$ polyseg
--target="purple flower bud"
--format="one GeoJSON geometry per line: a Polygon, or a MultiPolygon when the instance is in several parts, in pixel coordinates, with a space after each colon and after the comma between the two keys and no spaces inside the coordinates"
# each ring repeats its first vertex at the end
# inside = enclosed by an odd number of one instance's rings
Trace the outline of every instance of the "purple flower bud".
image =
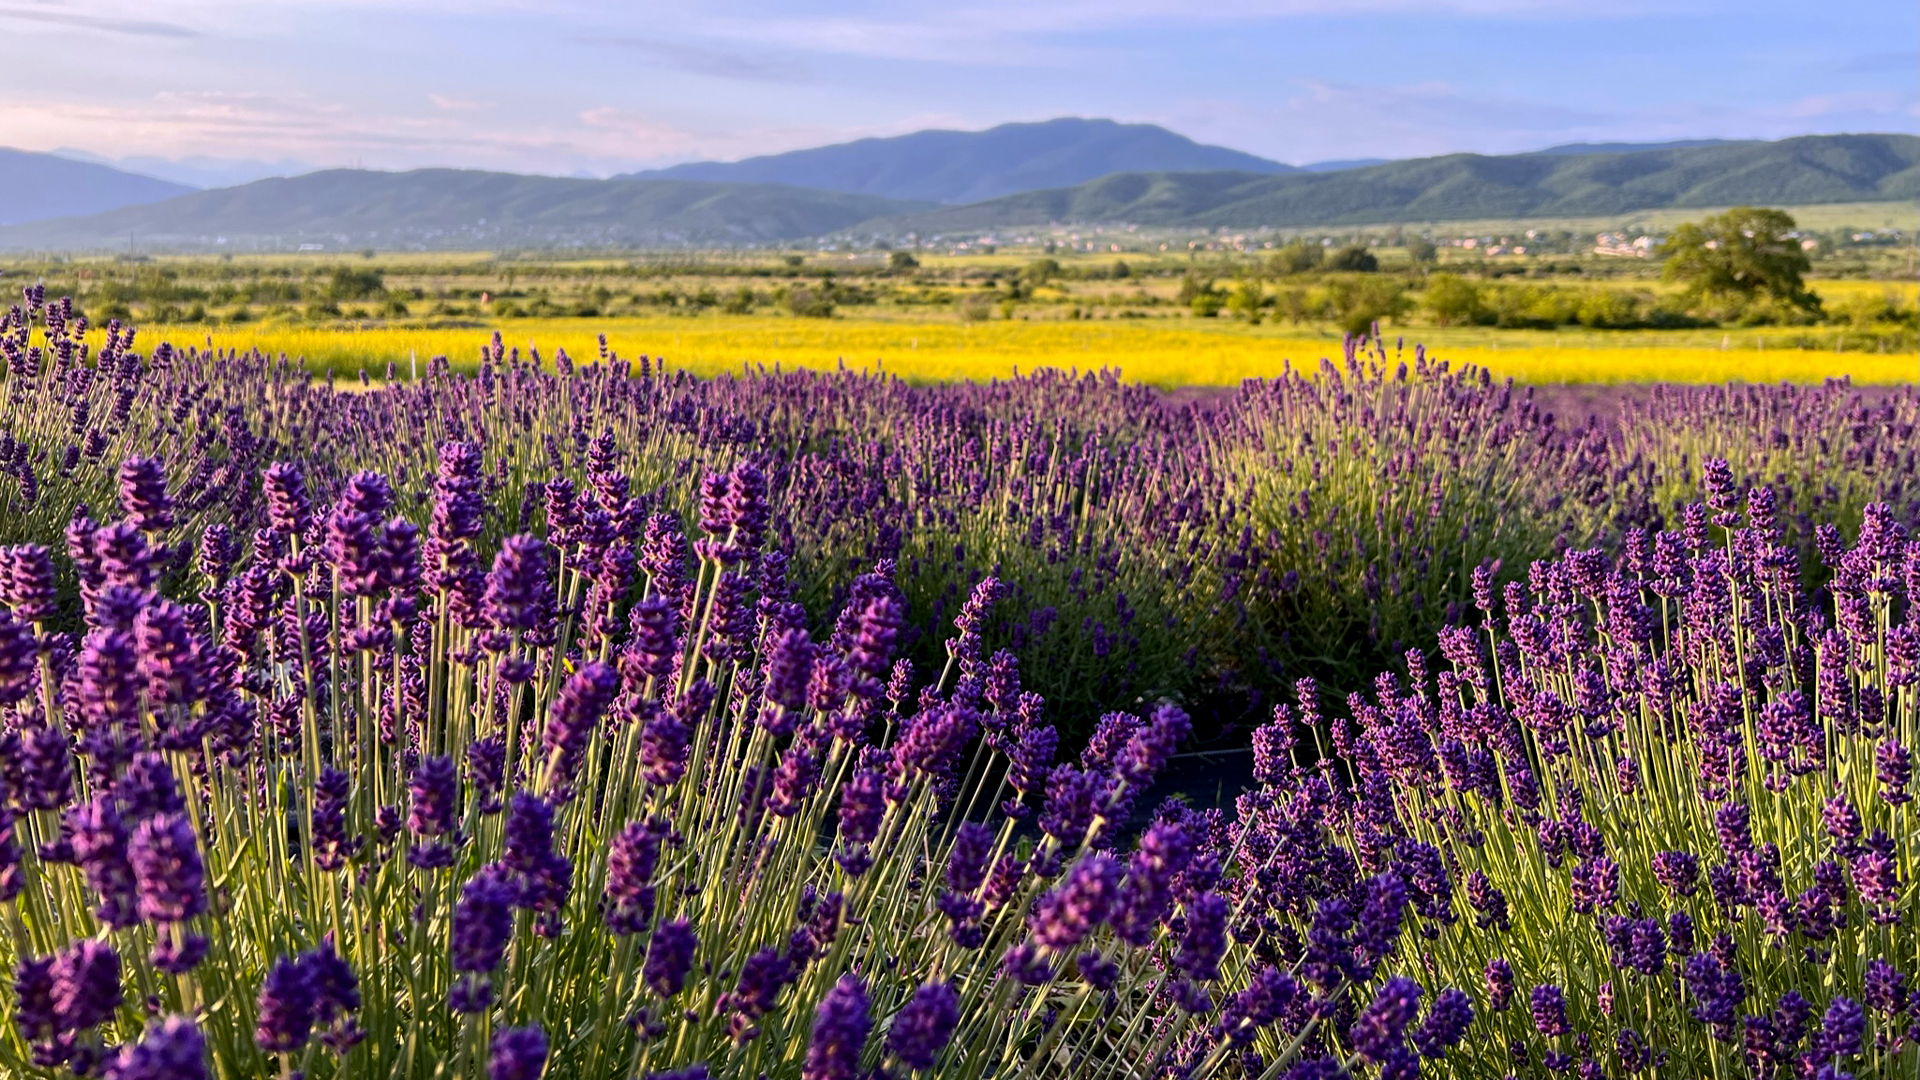
{"type": "Polygon", "coordinates": [[[343,771],[324,766],[314,783],[311,817],[311,830],[314,864],[322,870],[331,872],[343,870],[359,846],[347,837],[346,809],[351,794],[350,777],[343,771]]]}
{"type": "Polygon", "coordinates": [[[1530,997],[1530,1009],[1536,1029],[1542,1034],[1551,1037],[1571,1034],[1572,1028],[1567,1016],[1566,1002],[1563,990],[1558,985],[1545,984],[1534,987],[1530,997]]]}
{"type": "Polygon", "coordinates": [[[295,1053],[305,1046],[310,1036],[314,1017],[314,991],[308,970],[297,957],[281,956],[266,975],[258,995],[255,1039],[260,1048],[269,1053],[295,1053]]]}
{"type": "Polygon", "coordinates": [[[174,521],[171,502],[166,491],[166,474],[161,462],[154,458],[133,457],[123,462],[118,471],[119,501],[122,510],[136,528],[144,532],[159,532],[172,528],[174,521]]]}
{"type": "Polygon", "coordinates": [[[408,828],[418,838],[432,840],[451,834],[457,826],[459,785],[455,763],[450,756],[429,756],[421,759],[409,782],[409,805],[408,828]]]}
{"type": "Polygon", "coordinates": [[[614,668],[597,660],[585,664],[568,679],[554,700],[543,736],[543,744],[558,783],[568,784],[580,765],[593,732],[619,689],[619,677],[614,668]]]}
{"type": "Polygon", "coordinates": [[[125,826],[109,798],[102,796],[69,812],[66,822],[76,861],[86,874],[89,884],[100,898],[94,914],[104,923],[115,928],[128,928],[138,922],[136,877],[127,855],[128,836],[125,826]]]}
{"type": "Polygon", "coordinates": [[[507,1028],[496,1031],[491,1041],[487,1080],[539,1080],[545,1070],[549,1049],[547,1037],[538,1026],[507,1028]]]}
{"type": "Polygon", "coordinates": [[[1123,874],[1120,864],[1110,856],[1096,853],[1086,857],[1069,872],[1064,883],[1041,897],[1028,923],[1036,942],[1056,952],[1070,951],[1096,926],[1108,918],[1123,874]]]}
{"type": "Polygon", "coordinates": [[[650,822],[638,821],[629,824],[614,839],[609,848],[606,891],[607,903],[606,917],[609,928],[616,934],[636,933],[646,929],[652,918],[655,892],[651,883],[659,859],[661,835],[650,822]]]}
{"type": "Polygon", "coordinates": [[[487,575],[483,610],[491,625],[503,631],[530,631],[542,626],[550,615],[554,599],[551,581],[551,550],[539,538],[528,535],[508,537],[496,556],[492,571],[487,575]]]}
{"type": "Polygon", "coordinates": [[[1411,979],[1396,975],[1385,982],[1370,1003],[1353,1022],[1349,1035],[1356,1052],[1371,1062],[1384,1064],[1404,1050],[1404,1041],[1407,1029],[1417,1015],[1422,988],[1411,979]]]}
{"type": "Polygon", "coordinates": [[[1514,974],[1508,962],[1503,958],[1495,958],[1487,964],[1484,975],[1491,1008],[1496,1012],[1504,1012],[1510,1005],[1515,988],[1514,974]]]}
{"type": "Polygon", "coordinates": [[[454,908],[450,938],[453,971],[470,974],[486,974],[499,966],[512,933],[512,907],[516,891],[503,870],[495,864],[483,868],[466,883],[454,908]]]}
{"type": "Polygon", "coordinates": [[[945,981],[921,985],[893,1019],[888,1039],[888,1049],[906,1066],[913,1069],[931,1069],[940,1053],[950,1041],[960,1017],[958,994],[950,983],[945,981]]]}
{"type": "Polygon", "coordinates": [[[12,609],[13,617],[23,623],[45,622],[56,614],[57,595],[53,562],[48,549],[38,545],[25,544],[0,548],[0,601],[12,609]]]}
{"type": "Polygon", "coordinates": [[[652,934],[642,972],[643,981],[660,998],[670,998],[681,992],[693,964],[698,938],[691,924],[686,919],[675,919],[661,924],[652,934]]]}
{"type": "Polygon", "coordinates": [[[58,1027],[65,1031],[84,1031],[111,1020],[123,1001],[120,958],[111,945],[93,940],[82,940],[53,959],[50,969],[51,983],[51,1001],[58,1027]]]}
{"type": "Polygon", "coordinates": [[[1200,895],[1186,905],[1186,928],[1173,964],[1190,979],[1200,983],[1219,978],[1219,966],[1227,950],[1227,920],[1230,908],[1226,898],[1216,893],[1208,892],[1200,895]]]}
{"type": "Polygon", "coordinates": [[[816,1017],[801,1074],[803,1080],[857,1080],[862,1052],[872,1024],[869,1003],[862,981],[855,975],[843,975],[817,1007],[816,1017]]]}
{"type": "Polygon", "coordinates": [[[1422,1025],[1414,1034],[1412,1040],[1421,1055],[1429,1059],[1438,1059],[1463,1039],[1475,1016],[1468,995],[1456,988],[1449,988],[1436,996],[1422,1025]]]}
{"type": "Polygon", "coordinates": [[[205,912],[207,905],[204,868],[193,828],[184,814],[173,813],[147,818],[136,830],[129,846],[129,858],[139,887],[138,910],[142,917],[159,924],[185,922],[205,912]]]}
{"type": "Polygon", "coordinates": [[[190,1019],[178,1016],[170,1016],[147,1030],[139,1042],[123,1046],[104,1071],[105,1080],[207,1080],[205,1040],[199,1030],[190,1019]]]}
{"type": "Polygon", "coordinates": [[[263,487],[266,497],[269,522],[276,531],[286,536],[297,537],[304,535],[311,522],[311,504],[307,494],[302,471],[297,465],[281,462],[269,466],[263,474],[263,487]]]}

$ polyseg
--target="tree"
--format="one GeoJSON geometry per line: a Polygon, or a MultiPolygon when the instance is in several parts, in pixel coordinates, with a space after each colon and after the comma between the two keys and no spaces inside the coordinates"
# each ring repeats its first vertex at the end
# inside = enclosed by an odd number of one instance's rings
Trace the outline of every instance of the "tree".
{"type": "Polygon", "coordinates": [[[1806,287],[1803,279],[1811,264],[1794,235],[1795,220],[1782,210],[1743,206],[1710,217],[1701,222],[1680,224],[1658,250],[1664,258],[1663,279],[1683,283],[1690,297],[1697,301],[1712,298],[1736,298],[1743,301],[1767,299],[1814,311],[1820,302],[1806,287]]]}
{"type": "Polygon", "coordinates": [[[1319,266],[1324,258],[1323,248],[1317,244],[1309,244],[1303,240],[1295,240],[1280,248],[1269,260],[1269,267],[1272,273],[1279,275],[1308,272],[1319,266]]]}
{"type": "Polygon", "coordinates": [[[899,272],[914,269],[920,265],[918,261],[910,252],[899,250],[890,252],[888,263],[890,271],[899,272]]]}
{"type": "Polygon", "coordinates": [[[1424,305],[1440,326],[1444,327],[1457,323],[1471,323],[1484,311],[1479,286],[1454,274],[1439,273],[1432,276],[1425,290],[1424,305]]]}
{"type": "Polygon", "coordinates": [[[1410,260],[1416,266],[1434,265],[1438,260],[1438,251],[1436,245],[1430,240],[1423,238],[1418,238],[1408,245],[1408,252],[1410,260]]]}
{"type": "Polygon", "coordinates": [[[1377,257],[1363,245],[1348,245],[1335,252],[1327,261],[1327,268],[1334,271],[1371,272],[1378,270],[1378,262],[1377,257]]]}
{"type": "Polygon", "coordinates": [[[1042,287],[1061,274],[1061,264],[1053,258],[1042,258],[1031,262],[1024,268],[1023,274],[1030,288],[1042,287]]]}
{"type": "Polygon", "coordinates": [[[1409,305],[1403,287],[1393,278],[1372,278],[1346,277],[1328,283],[1328,299],[1336,320],[1344,331],[1356,334],[1367,333],[1375,322],[1403,315],[1409,305]]]}
{"type": "Polygon", "coordinates": [[[1243,317],[1256,324],[1261,321],[1261,312],[1267,301],[1262,286],[1257,279],[1250,277],[1240,279],[1226,301],[1226,309],[1236,316],[1243,317]]]}

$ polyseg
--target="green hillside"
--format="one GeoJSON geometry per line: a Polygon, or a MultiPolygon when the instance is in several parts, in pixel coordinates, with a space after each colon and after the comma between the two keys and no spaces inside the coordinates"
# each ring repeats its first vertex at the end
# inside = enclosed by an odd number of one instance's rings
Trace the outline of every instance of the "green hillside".
{"type": "Polygon", "coordinates": [[[1920,199],[1920,137],[1908,135],[1805,136],[1771,143],[1740,143],[1591,154],[1539,153],[1504,156],[1461,154],[1396,162],[1333,173],[1266,176],[1243,173],[1122,173],[1068,188],[1037,191],[875,223],[870,227],[927,233],[985,230],[1058,221],[1128,223],[1153,226],[1261,227],[1611,214],[1646,209],[1726,206],[1739,203],[1794,204],[1920,199]]]}
{"type": "Polygon", "coordinates": [[[387,250],[567,246],[727,245],[795,239],[829,233],[867,219],[921,209],[928,204],[764,184],[728,184],[696,181],[571,179],[448,169],[427,169],[401,173],[333,170],[195,193],[152,204],[83,217],[58,219],[0,228],[0,248],[38,250],[142,249],[195,250],[281,250],[318,243],[323,249],[373,247],[387,250]]]}

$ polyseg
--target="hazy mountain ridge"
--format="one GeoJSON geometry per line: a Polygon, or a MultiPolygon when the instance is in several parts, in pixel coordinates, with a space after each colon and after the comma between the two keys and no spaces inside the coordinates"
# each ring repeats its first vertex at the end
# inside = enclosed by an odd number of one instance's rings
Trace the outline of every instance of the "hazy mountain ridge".
{"type": "Polygon", "coordinates": [[[0,225],[69,216],[94,214],[130,205],[149,204],[191,192],[195,188],[95,163],[79,161],[53,154],[0,148],[0,225]]]}
{"type": "Polygon", "coordinates": [[[1722,206],[1740,203],[1795,204],[1920,199],[1920,136],[1896,135],[1804,136],[1770,143],[1744,142],[1592,154],[1549,152],[1501,156],[1456,154],[1332,172],[1263,176],[1246,173],[1147,173],[1112,175],[1074,187],[1023,193],[963,207],[945,208],[873,225],[921,233],[983,230],[1063,221],[1171,226],[1287,227],[1385,222],[1590,215],[1653,209],[1722,206]]]}
{"type": "Polygon", "coordinates": [[[1605,215],[1651,209],[1920,199],[1920,136],[1883,134],[1804,137],[1773,142],[1734,142],[1598,153],[1549,151],[1503,156],[1456,154],[1326,172],[1116,172],[1088,182],[955,206],[789,186],[671,179],[597,180],[444,169],[393,173],[335,170],[206,191],[85,216],[0,226],[0,249],[24,250],[287,250],[314,243],[326,249],[622,248],[784,243],[821,237],[982,232],[1059,222],[1179,227],[1322,227],[1367,223],[1605,215]]]}
{"type": "Polygon", "coordinates": [[[1006,124],[983,131],[928,130],[895,137],[868,139],[730,162],[700,162],[623,175],[625,179],[654,178],[768,183],[954,204],[969,203],[1023,191],[1074,185],[1116,172],[1163,171],[1289,173],[1295,168],[1236,150],[1201,144],[1159,126],[1094,119],[1065,118],[1042,122],[1006,124]]]}
{"type": "Polygon", "coordinates": [[[860,221],[924,209],[928,204],[776,186],[663,180],[627,181],[543,177],[467,170],[429,169],[398,173],[332,170],[190,194],[151,206],[129,207],[101,214],[0,228],[0,247],[19,249],[96,249],[136,245],[147,249],[288,248],[311,242],[330,248],[447,248],[505,246],[609,247],[658,245],[754,243],[805,238],[841,230],[860,221]]]}

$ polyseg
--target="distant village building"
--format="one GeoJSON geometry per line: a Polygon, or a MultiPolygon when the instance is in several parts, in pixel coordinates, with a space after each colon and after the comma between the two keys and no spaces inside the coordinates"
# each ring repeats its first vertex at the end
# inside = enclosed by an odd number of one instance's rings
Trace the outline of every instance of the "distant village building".
{"type": "Polygon", "coordinates": [[[1599,256],[1642,258],[1650,257],[1657,243],[1652,237],[1645,235],[1636,236],[1630,239],[1624,233],[1599,233],[1592,253],[1599,256]]]}

